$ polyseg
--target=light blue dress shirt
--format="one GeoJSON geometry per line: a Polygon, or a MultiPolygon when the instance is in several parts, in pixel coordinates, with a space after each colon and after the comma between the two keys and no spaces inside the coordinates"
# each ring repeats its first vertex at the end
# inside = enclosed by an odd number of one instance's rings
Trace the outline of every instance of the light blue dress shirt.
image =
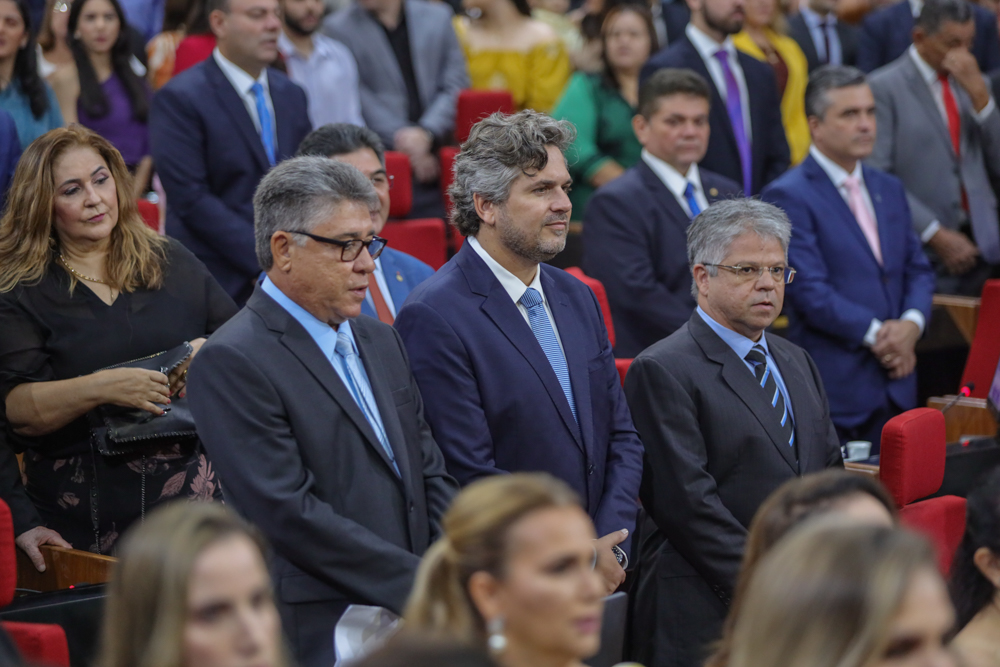
{"type": "Polygon", "coordinates": [[[43,82],[48,100],[48,108],[40,118],[36,118],[32,112],[29,99],[22,89],[19,81],[15,78],[7,87],[0,92],[0,109],[6,110],[14,120],[22,150],[27,148],[36,138],[52,129],[58,128],[63,125],[63,120],[58,102],[51,88],[47,83],[43,82]]]}
{"type": "Polygon", "coordinates": [[[764,350],[768,365],[774,376],[778,387],[782,394],[785,403],[794,422],[794,413],[792,403],[778,365],[770,353],[766,338],[766,333],[762,332],[760,340],[756,342],[720,324],[708,315],[699,305],[696,310],[699,315],[708,326],[728,345],[745,364],[752,374],[754,374],[754,364],[746,360],[747,355],[755,345],[760,345],[764,350]]]}

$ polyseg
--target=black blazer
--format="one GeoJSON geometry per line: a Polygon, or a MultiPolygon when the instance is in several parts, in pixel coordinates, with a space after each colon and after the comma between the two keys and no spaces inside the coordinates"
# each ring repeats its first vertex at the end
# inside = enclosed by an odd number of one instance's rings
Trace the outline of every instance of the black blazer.
{"type": "Polygon", "coordinates": [[[243,310],[212,335],[196,357],[190,371],[190,402],[201,438],[223,481],[226,501],[263,531],[273,548],[272,570],[282,622],[298,663],[306,667],[333,665],[333,632],[337,620],[349,604],[379,605],[401,614],[421,556],[439,533],[439,521],[457,488],[423,417],[423,404],[398,335],[392,328],[364,315],[350,322],[401,476],[396,475],[374,431],[331,364],[304,328],[259,287],[243,310]]]}
{"type": "MultiPolygon", "coordinates": [[[[757,195],[764,186],[785,172],[790,164],[790,153],[781,117],[780,102],[774,73],[770,66],[742,52],[738,52],[739,62],[744,73],[748,90],[752,136],[753,191],[750,195],[757,195]]],[[[643,67],[640,77],[643,81],[656,70],[669,67],[691,69],[703,77],[712,89],[710,120],[711,135],[706,155],[699,164],[704,168],[738,183],[744,182],[736,139],[723,101],[705,64],[696,48],[686,36],[652,56],[643,67]]]]}
{"type": "MultiPolygon", "coordinates": [[[[169,202],[166,224],[166,233],[179,240],[203,262],[226,291],[239,305],[246,301],[260,272],[254,245],[253,195],[259,182],[270,168],[260,137],[242,100],[214,59],[210,58],[175,77],[153,97],[149,121],[151,151],[169,202]]],[[[311,131],[305,92],[280,72],[268,69],[268,83],[274,111],[277,140],[276,159],[280,161],[294,155],[302,139],[311,131]]]]}
{"type": "MultiPolygon", "coordinates": [[[[816,47],[813,41],[812,35],[804,19],[801,14],[796,14],[788,18],[788,33],[799,45],[807,59],[808,69],[810,73],[821,65],[816,47]]],[[[842,21],[838,20],[836,24],[836,31],[840,42],[843,64],[847,66],[855,66],[857,61],[858,41],[858,29],[842,21]]]]}
{"type": "Polygon", "coordinates": [[[797,476],[842,464],[838,439],[830,418],[826,395],[817,368],[804,350],[778,336],[768,336],[768,345],[786,385],[794,413],[796,450],[785,444],[770,405],[751,371],[696,312],[682,328],[637,356],[626,377],[625,390],[645,451],[643,480],[639,496],[650,519],[643,526],[633,632],[636,662],[659,667],[695,667],[702,664],[709,644],[718,639],[737,578],[749,523],[762,501],[782,483],[797,476]]]}
{"type": "Polygon", "coordinates": [[[666,29],[668,44],[671,44],[684,37],[685,28],[690,21],[690,9],[685,0],[670,0],[661,3],[662,13],[661,13],[666,29]]]}
{"type": "MultiPolygon", "coordinates": [[[[671,192],[645,161],[641,160],[620,177],[599,189],[590,199],[584,214],[582,267],[586,274],[603,282],[610,303],[616,336],[615,354],[619,357],[634,357],[649,346],[672,333],[688,321],[696,305],[691,292],[691,278],[686,249],[686,235],[690,220],[671,192]]],[[[700,170],[702,185],[709,202],[738,195],[742,189],[737,183],[706,170],[700,170]]]]}

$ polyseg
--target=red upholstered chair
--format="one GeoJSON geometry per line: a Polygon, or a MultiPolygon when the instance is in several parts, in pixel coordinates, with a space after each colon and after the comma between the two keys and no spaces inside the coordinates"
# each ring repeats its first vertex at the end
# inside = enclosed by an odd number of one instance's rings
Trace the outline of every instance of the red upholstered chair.
{"type": "Polygon", "coordinates": [[[512,94],[506,90],[478,90],[466,89],[461,91],[457,99],[456,110],[455,141],[459,144],[463,143],[467,140],[473,126],[480,120],[496,112],[500,112],[508,114],[514,113],[515,109],[512,94]]]}
{"type": "Polygon", "coordinates": [[[962,377],[962,386],[972,383],[976,386],[971,393],[971,397],[985,399],[993,378],[994,372],[1000,360],[1000,280],[988,280],[983,289],[976,330],[962,377]]]}
{"type": "Polygon", "coordinates": [[[412,172],[408,156],[404,153],[392,151],[385,151],[385,166],[387,174],[391,180],[389,219],[403,219],[409,212],[412,206],[412,172]]]}
{"type": "Polygon", "coordinates": [[[154,204],[146,199],[141,198],[137,200],[137,205],[139,212],[143,219],[146,225],[155,231],[160,232],[160,212],[158,207],[154,204]]]}
{"type": "Polygon", "coordinates": [[[935,545],[941,570],[946,575],[950,570],[951,562],[965,530],[965,499],[954,496],[945,496],[923,500],[918,500],[939,491],[944,477],[946,444],[944,415],[937,409],[918,408],[896,416],[888,422],[882,432],[879,476],[900,509],[900,519],[903,524],[927,535],[935,545]]]}
{"type": "Polygon", "coordinates": [[[450,217],[452,204],[449,194],[449,189],[454,179],[454,160],[460,149],[455,146],[444,146],[439,150],[440,169],[441,171],[440,182],[443,200],[445,205],[446,216],[450,217]]]}
{"type": "Polygon", "coordinates": [[[412,205],[412,179],[409,159],[406,154],[387,150],[385,154],[386,171],[392,178],[392,188],[390,194],[389,221],[379,234],[389,241],[389,247],[409,254],[423,261],[436,270],[447,261],[447,232],[445,222],[439,218],[415,219],[403,219],[409,212],[412,205]]]}
{"type": "Polygon", "coordinates": [[[624,385],[625,378],[628,370],[633,360],[632,358],[616,358],[615,360],[616,368],[619,374],[622,385],[624,385]]]}
{"type": "Polygon", "coordinates": [[[609,341],[613,348],[615,344],[615,336],[609,300],[608,300],[605,288],[601,282],[588,276],[578,267],[569,267],[565,271],[582,281],[590,287],[596,296],[602,312],[608,334],[609,341]]]}

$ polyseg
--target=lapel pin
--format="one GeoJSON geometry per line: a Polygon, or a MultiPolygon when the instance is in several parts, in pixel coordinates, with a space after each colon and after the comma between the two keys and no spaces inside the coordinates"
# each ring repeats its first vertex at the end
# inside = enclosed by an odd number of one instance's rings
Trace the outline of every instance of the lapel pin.
{"type": "Polygon", "coordinates": [[[709,189],[709,195],[713,197],[717,197],[718,195],[718,190],[714,187],[709,189]]]}
{"type": "Polygon", "coordinates": [[[403,277],[399,271],[396,272],[396,277],[397,281],[402,282],[403,282],[404,278],[403,277]]]}

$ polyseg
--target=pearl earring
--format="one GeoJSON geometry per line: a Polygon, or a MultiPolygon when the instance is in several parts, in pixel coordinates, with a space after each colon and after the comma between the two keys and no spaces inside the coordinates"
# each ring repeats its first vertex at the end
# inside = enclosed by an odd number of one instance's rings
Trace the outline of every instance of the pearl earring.
{"type": "Polygon", "coordinates": [[[495,654],[503,652],[507,646],[507,638],[503,635],[504,623],[504,618],[500,615],[490,620],[487,625],[487,630],[489,634],[488,641],[488,648],[495,654]]]}

